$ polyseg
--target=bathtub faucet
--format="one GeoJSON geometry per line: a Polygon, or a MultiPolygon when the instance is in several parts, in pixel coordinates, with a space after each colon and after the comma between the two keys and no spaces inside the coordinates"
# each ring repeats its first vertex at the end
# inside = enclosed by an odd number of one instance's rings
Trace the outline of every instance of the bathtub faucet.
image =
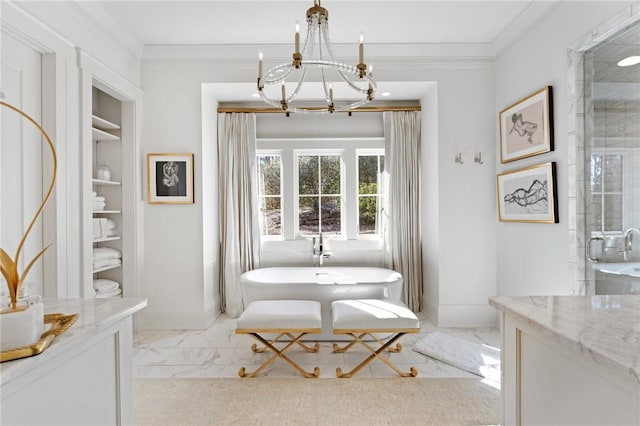
{"type": "Polygon", "coordinates": [[[317,241],[316,245],[316,237],[312,238],[314,262],[314,267],[316,264],[316,258],[317,256],[319,266],[323,266],[323,262],[325,258],[330,258],[330,252],[326,251],[324,246],[322,232],[320,232],[317,241]]]}

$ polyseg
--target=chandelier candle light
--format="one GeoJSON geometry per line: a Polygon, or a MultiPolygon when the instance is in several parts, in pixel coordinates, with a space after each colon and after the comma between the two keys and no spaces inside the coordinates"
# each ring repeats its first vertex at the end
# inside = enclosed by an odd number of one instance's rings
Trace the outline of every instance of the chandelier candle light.
{"type": "Polygon", "coordinates": [[[364,37],[360,33],[358,65],[353,66],[336,61],[330,42],[328,24],[328,10],[320,5],[320,0],[314,0],[314,5],[307,10],[307,36],[301,51],[300,48],[300,26],[296,21],[293,60],[276,66],[270,69],[263,76],[263,53],[259,53],[257,88],[260,96],[265,102],[287,113],[322,113],[347,112],[366,104],[374,99],[377,86],[372,77],[372,67],[364,64],[364,37]],[[319,103],[303,106],[300,100],[296,100],[308,73],[317,73],[323,92],[323,98],[319,103]],[[344,82],[350,90],[346,100],[338,102],[334,97],[334,87],[337,91],[339,82],[344,82]],[[266,94],[265,86],[280,85],[280,100],[266,94]],[[288,80],[296,84],[294,90],[287,96],[286,84],[288,80]]]}

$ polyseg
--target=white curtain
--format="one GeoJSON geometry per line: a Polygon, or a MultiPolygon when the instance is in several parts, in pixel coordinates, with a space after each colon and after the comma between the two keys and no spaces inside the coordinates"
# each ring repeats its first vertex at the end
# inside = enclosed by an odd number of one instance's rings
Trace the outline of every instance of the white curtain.
{"type": "Polygon", "coordinates": [[[421,134],[420,113],[415,111],[384,112],[385,144],[385,184],[383,188],[385,196],[385,206],[383,212],[383,232],[385,259],[385,266],[402,274],[403,278],[403,300],[415,312],[421,311],[423,302],[423,286],[420,217],[420,197],[421,151],[420,146],[421,134]]]}
{"type": "Polygon", "coordinates": [[[233,317],[239,316],[243,311],[240,275],[245,272],[260,267],[260,236],[258,222],[257,189],[255,164],[256,160],[255,145],[255,114],[239,113],[219,113],[218,118],[218,151],[219,185],[220,243],[220,271],[219,288],[221,300],[221,311],[233,317]]]}

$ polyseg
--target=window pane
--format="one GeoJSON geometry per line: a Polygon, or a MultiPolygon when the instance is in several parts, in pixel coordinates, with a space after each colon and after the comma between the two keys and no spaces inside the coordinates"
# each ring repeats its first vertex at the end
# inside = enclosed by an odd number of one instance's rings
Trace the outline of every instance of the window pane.
{"type": "Polygon", "coordinates": [[[321,201],[322,232],[329,234],[340,234],[341,228],[341,206],[340,197],[332,197],[322,196],[321,201]]]}
{"type": "Polygon", "coordinates": [[[299,194],[318,194],[318,156],[300,156],[298,161],[299,179],[299,194]]]}
{"type": "Polygon", "coordinates": [[[258,156],[259,172],[259,193],[262,195],[280,195],[281,181],[281,163],[280,156],[274,155],[258,156]]]}
{"type": "Polygon", "coordinates": [[[378,156],[360,156],[358,159],[359,187],[359,194],[377,194],[378,159],[378,156]]]}
{"type": "Polygon", "coordinates": [[[340,194],[340,156],[321,156],[321,168],[322,194],[340,194]]]}
{"type": "Polygon", "coordinates": [[[318,224],[319,220],[318,197],[301,196],[299,199],[299,233],[302,235],[307,235],[318,234],[319,230],[318,224]]]}
{"type": "Polygon", "coordinates": [[[359,198],[359,234],[376,234],[376,222],[378,207],[379,197],[375,196],[363,196],[359,198]]]}
{"type": "Polygon", "coordinates": [[[590,177],[591,191],[596,192],[602,192],[602,157],[599,155],[591,155],[591,170],[590,177]]]}
{"type": "Polygon", "coordinates": [[[604,202],[606,207],[604,225],[604,231],[622,231],[622,196],[618,194],[614,195],[604,195],[604,202]]]}
{"type": "Polygon", "coordinates": [[[602,230],[602,196],[599,194],[594,194],[593,197],[594,221],[593,225],[593,229],[598,230],[598,231],[602,230]]]}
{"type": "Polygon", "coordinates": [[[263,197],[261,201],[261,235],[282,235],[282,226],[281,197],[263,197]]]}
{"type": "Polygon", "coordinates": [[[379,170],[381,174],[385,169],[384,168],[384,155],[380,155],[382,156],[379,156],[380,160],[380,168],[379,170]]]}
{"type": "Polygon", "coordinates": [[[622,192],[623,180],[623,166],[622,155],[606,155],[604,159],[605,162],[604,167],[605,172],[604,176],[604,190],[607,192],[622,192]]]}

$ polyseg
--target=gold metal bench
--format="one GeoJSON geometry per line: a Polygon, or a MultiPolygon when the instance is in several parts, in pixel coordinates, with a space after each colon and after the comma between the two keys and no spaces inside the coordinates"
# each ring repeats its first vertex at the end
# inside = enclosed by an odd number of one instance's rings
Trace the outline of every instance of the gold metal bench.
{"type": "Polygon", "coordinates": [[[306,378],[318,377],[320,372],[318,367],[314,368],[313,372],[309,372],[303,369],[283,352],[297,344],[307,352],[316,352],[320,349],[317,342],[312,348],[299,340],[307,334],[321,334],[321,304],[315,301],[299,300],[263,300],[251,302],[237,320],[236,329],[236,334],[249,334],[265,345],[261,349],[254,343],[250,349],[255,353],[261,353],[267,350],[274,352],[273,356],[267,360],[253,372],[247,373],[245,367],[240,368],[239,377],[254,377],[279,358],[284,361],[306,378]],[[269,340],[262,336],[266,334],[277,334],[275,338],[269,340]],[[275,345],[282,345],[281,350],[275,345]]]}
{"type": "Polygon", "coordinates": [[[380,360],[403,377],[416,377],[418,373],[415,368],[411,367],[409,372],[403,372],[388,359],[380,355],[386,350],[393,352],[398,352],[403,348],[398,344],[395,348],[391,347],[399,338],[408,333],[416,333],[420,331],[419,321],[415,314],[400,302],[388,300],[366,299],[358,300],[340,300],[332,302],[331,308],[332,312],[333,333],[350,335],[353,339],[351,342],[341,347],[337,344],[333,344],[333,351],[338,353],[345,352],[358,343],[367,349],[371,354],[353,369],[345,374],[339,366],[335,371],[338,378],[350,378],[376,358],[380,360]],[[385,343],[377,337],[373,333],[392,333],[385,343]],[[376,349],[362,339],[369,336],[381,346],[376,349]]]}

